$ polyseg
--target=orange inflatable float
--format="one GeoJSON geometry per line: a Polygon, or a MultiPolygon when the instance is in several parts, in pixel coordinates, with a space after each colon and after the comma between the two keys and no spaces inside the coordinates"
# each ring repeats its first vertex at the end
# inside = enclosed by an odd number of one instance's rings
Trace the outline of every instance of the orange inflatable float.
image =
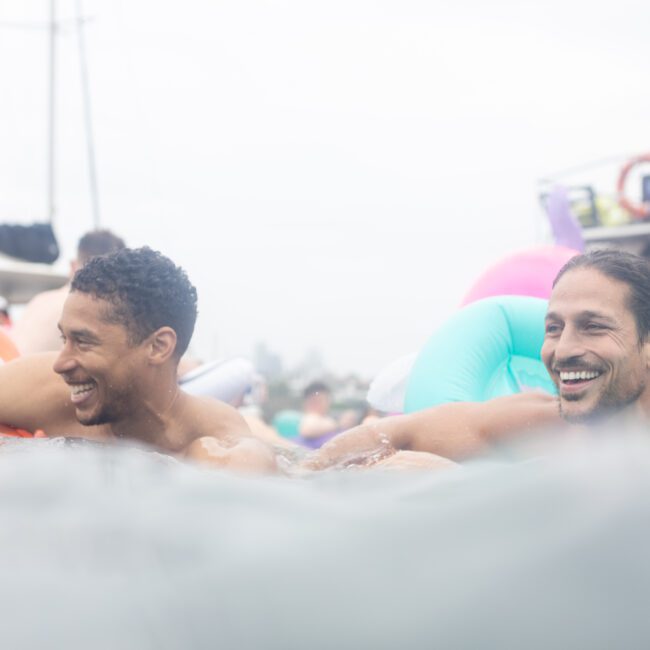
{"type": "MultiPolygon", "coordinates": [[[[0,330],[0,358],[1,362],[8,362],[18,357],[19,353],[14,343],[6,333],[0,330]]],[[[6,436],[26,438],[36,437],[31,433],[23,430],[0,424],[0,436],[6,436]]]]}

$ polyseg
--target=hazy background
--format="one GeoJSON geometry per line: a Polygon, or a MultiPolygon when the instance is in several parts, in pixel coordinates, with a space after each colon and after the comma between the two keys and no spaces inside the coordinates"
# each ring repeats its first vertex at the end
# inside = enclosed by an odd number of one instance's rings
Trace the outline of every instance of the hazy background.
{"type": "MultiPolygon", "coordinates": [[[[93,111],[102,222],[133,245],[150,244],[184,266],[199,290],[201,312],[193,349],[205,358],[251,353],[256,341],[266,341],[290,366],[316,347],[332,369],[371,375],[397,356],[416,349],[453,310],[480,271],[506,253],[545,241],[544,222],[537,204],[537,178],[592,159],[643,152],[648,146],[648,80],[650,5],[626,0],[601,6],[590,2],[455,1],[443,2],[332,0],[173,2],[87,0],[84,7],[93,111]]],[[[48,1],[0,1],[0,221],[41,221],[46,214],[47,34],[48,1]]],[[[92,227],[73,1],[59,0],[57,168],[57,230],[67,260],[80,235],[92,227]]],[[[606,181],[615,184],[616,165],[606,181]]]]}

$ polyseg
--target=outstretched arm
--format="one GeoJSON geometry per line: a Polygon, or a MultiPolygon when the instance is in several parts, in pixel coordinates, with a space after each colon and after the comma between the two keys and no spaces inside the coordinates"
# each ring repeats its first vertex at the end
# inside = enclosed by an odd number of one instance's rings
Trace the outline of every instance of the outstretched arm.
{"type": "Polygon", "coordinates": [[[0,423],[14,427],[34,431],[41,428],[49,434],[69,431],[77,426],[70,398],[70,392],[65,383],[52,369],[57,353],[44,353],[22,357],[0,367],[0,423]]]}
{"type": "Polygon", "coordinates": [[[549,395],[541,393],[526,393],[499,398],[481,403],[448,403],[415,413],[385,418],[374,423],[353,428],[329,441],[313,456],[310,465],[314,467],[325,467],[370,454],[389,455],[397,450],[425,451],[455,460],[460,460],[484,452],[490,448],[491,443],[560,422],[556,399],[549,395]]]}

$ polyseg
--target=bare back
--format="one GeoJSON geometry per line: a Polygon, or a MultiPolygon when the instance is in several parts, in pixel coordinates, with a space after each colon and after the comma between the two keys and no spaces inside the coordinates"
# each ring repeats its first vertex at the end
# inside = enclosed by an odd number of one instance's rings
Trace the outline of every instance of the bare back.
{"type": "Polygon", "coordinates": [[[69,291],[69,285],[60,288],[44,292],[34,297],[27,305],[12,329],[12,337],[21,353],[28,354],[59,350],[61,346],[60,333],[57,328],[57,323],[61,314],[62,308],[69,291]]]}

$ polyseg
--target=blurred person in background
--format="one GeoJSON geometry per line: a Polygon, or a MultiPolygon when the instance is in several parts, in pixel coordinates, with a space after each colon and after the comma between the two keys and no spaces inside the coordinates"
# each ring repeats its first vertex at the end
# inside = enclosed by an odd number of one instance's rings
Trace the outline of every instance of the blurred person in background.
{"type": "Polygon", "coordinates": [[[240,402],[237,406],[239,412],[255,436],[272,446],[293,449],[297,448],[295,443],[283,437],[271,426],[264,419],[262,406],[268,399],[268,389],[265,378],[255,371],[251,386],[241,398],[240,402]]]}
{"type": "Polygon", "coordinates": [[[303,409],[298,425],[298,432],[300,443],[305,446],[313,448],[318,448],[336,434],[359,424],[359,413],[354,409],[346,409],[337,417],[330,416],[331,402],[331,392],[329,386],[321,381],[313,381],[303,390],[303,409]]]}
{"type": "MultiPolygon", "coordinates": [[[[26,354],[60,350],[62,346],[60,333],[57,327],[64,303],[70,290],[70,281],[61,288],[40,293],[32,298],[15,324],[12,330],[12,337],[21,354],[26,354]]],[[[125,242],[119,237],[107,230],[96,230],[85,234],[78,242],[76,258],[70,262],[70,278],[91,259],[96,256],[103,255],[125,248],[125,242]]]]}
{"type": "Polygon", "coordinates": [[[302,415],[299,426],[299,434],[304,438],[312,439],[336,432],[340,429],[340,425],[338,421],[329,415],[331,404],[331,392],[327,384],[321,381],[313,381],[303,390],[303,402],[302,415]]]}

